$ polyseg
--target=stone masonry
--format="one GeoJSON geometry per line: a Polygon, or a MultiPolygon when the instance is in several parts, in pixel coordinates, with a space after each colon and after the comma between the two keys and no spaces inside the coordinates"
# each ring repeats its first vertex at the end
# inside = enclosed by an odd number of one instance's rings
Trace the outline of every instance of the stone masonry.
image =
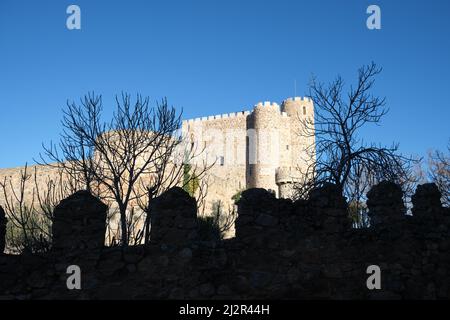
{"type": "MultiPolygon", "coordinates": [[[[152,210],[157,222],[152,226],[152,241],[147,246],[87,248],[76,251],[62,251],[55,248],[46,254],[0,255],[0,299],[268,299],[450,299],[450,212],[437,201],[441,193],[432,185],[421,185],[414,196],[413,216],[404,214],[404,207],[396,185],[384,182],[372,189],[368,207],[374,223],[367,229],[352,229],[346,215],[347,203],[334,185],[326,185],[311,192],[309,200],[297,200],[278,199],[266,189],[250,189],[244,192],[238,204],[239,214],[236,224],[236,238],[224,240],[207,240],[194,236],[197,225],[193,222],[196,202],[182,190],[175,188],[158,198],[157,204],[152,210]],[[66,267],[75,264],[82,269],[81,290],[68,290],[66,286],[66,267]],[[381,273],[381,290],[369,290],[366,284],[368,278],[367,268],[372,265],[380,266],[381,273]]],[[[87,217],[99,213],[94,225],[102,226],[103,209],[98,200],[82,192],[64,200],[58,214],[75,219],[73,225],[80,225],[79,212],[86,210],[87,217]]],[[[98,239],[104,236],[104,228],[87,228],[92,235],[80,234],[78,227],[67,228],[65,234],[54,240],[63,247],[69,249],[63,242],[78,243],[87,238],[98,239]]]]}
{"type": "Polygon", "coordinates": [[[60,204],[55,208],[52,229],[53,241],[52,245],[54,250],[70,251],[91,249],[103,247],[104,243],[106,228],[106,218],[108,207],[99,200],[93,196],[87,191],[79,191],[60,202],[60,204]]]}
{"type": "Polygon", "coordinates": [[[6,228],[7,222],[6,215],[4,210],[0,205],[0,253],[1,255],[4,251],[5,247],[6,240],[5,242],[6,234],[6,228]]]}
{"type": "Polygon", "coordinates": [[[182,130],[184,136],[196,150],[204,150],[202,155],[197,161],[215,161],[215,165],[208,172],[210,179],[206,201],[209,209],[212,202],[219,200],[227,207],[234,205],[231,198],[238,192],[251,188],[262,188],[274,191],[279,198],[292,198],[294,182],[300,178],[308,165],[309,156],[305,152],[306,148],[314,144],[314,138],[301,137],[302,120],[314,121],[314,108],[312,99],[296,97],[287,99],[281,105],[271,102],[261,102],[255,105],[252,111],[246,111],[199,118],[183,121],[182,130]]]}
{"type": "Polygon", "coordinates": [[[152,242],[159,243],[183,244],[184,243],[198,239],[197,222],[197,208],[196,201],[191,197],[181,188],[176,187],[169,190],[159,197],[155,198],[150,207],[151,215],[151,231],[150,238],[152,242]]]}

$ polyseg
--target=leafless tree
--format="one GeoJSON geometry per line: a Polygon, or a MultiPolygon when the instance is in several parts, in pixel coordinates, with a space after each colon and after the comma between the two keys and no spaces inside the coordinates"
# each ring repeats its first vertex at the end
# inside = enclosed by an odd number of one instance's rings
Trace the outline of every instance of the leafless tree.
{"type": "MultiPolygon", "coordinates": [[[[195,193],[195,197],[197,204],[198,212],[199,216],[205,214],[206,203],[206,199],[207,197],[210,184],[210,177],[207,173],[201,175],[200,179],[197,192],[195,193]]],[[[206,169],[205,172],[210,168],[204,166],[202,167],[206,169]]]]}
{"type": "Polygon", "coordinates": [[[166,167],[174,149],[177,143],[176,132],[181,126],[181,112],[177,113],[174,107],[169,107],[166,98],[154,106],[150,106],[148,97],[144,98],[138,94],[133,104],[129,94],[122,94],[120,97],[116,96],[116,106],[111,120],[107,123],[102,119],[103,113],[102,97],[91,92],[82,98],[79,104],[67,102],[62,123],[64,130],[57,145],[44,146],[44,152],[40,159],[43,164],[60,168],[69,176],[108,204],[116,204],[119,213],[120,239],[121,245],[127,246],[130,242],[130,230],[135,221],[135,214],[130,211],[130,205],[138,200],[143,195],[134,188],[139,185],[144,177],[157,179],[153,187],[164,183],[159,174],[166,167]]]}
{"type": "Polygon", "coordinates": [[[16,181],[10,177],[5,177],[3,181],[0,181],[0,191],[2,194],[4,202],[4,208],[9,221],[8,230],[8,249],[13,252],[17,253],[24,252],[45,252],[51,247],[51,228],[53,220],[53,212],[56,205],[64,198],[70,194],[70,188],[65,183],[64,179],[60,173],[53,176],[48,176],[43,180],[38,179],[38,167],[34,167],[34,173],[29,173],[28,165],[25,165],[24,169],[20,170],[20,178],[16,181]]]}
{"type": "Polygon", "coordinates": [[[442,194],[442,203],[446,206],[450,206],[450,139],[447,146],[447,153],[442,151],[438,151],[430,152],[428,156],[429,177],[438,187],[442,194]]]}
{"type": "Polygon", "coordinates": [[[302,172],[307,180],[299,184],[299,195],[305,195],[313,187],[329,182],[333,183],[340,187],[349,200],[355,203],[362,203],[361,199],[371,186],[382,180],[390,180],[398,183],[408,190],[413,183],[412,167],[416,160],[398,153],[398,143],[388,147],[373,143],[366,143],[360,136],[361,128],[370,124],[378,124],[388,110],[385,106],[385,99],[375,96],[371,92],[375,82],[375,78],[382,70],[376,64],[372,63],[358,70],[358,80],[356,86],[350,86],[348,92],[344,93],[345,87],[344,80],[339,76],[327,86],[313,77],[309,87],[309,94],[315,104],[315,110],[314,119],[301,119],[303,128],[299,135],[303,137],[315,137],[315,142],[307,147],[306,151],[305,162],[311,164],[302,172]]]}

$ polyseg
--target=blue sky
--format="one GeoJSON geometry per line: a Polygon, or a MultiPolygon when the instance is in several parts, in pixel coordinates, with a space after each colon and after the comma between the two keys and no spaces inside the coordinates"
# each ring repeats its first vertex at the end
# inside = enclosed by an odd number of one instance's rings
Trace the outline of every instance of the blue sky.
{"type": "Polygon", "coordinates": [[[393,141],[400,142],[401,152],[423,156],[429,148],[444,148],[449,138],[450,97],[450,0],[418,1],[396,1],[330,0],[326,1],[248,0],[111,1],[101,0],[44,1],[0,0],[0,167],[20,166],[36,157],[41,150],[41,144],[58,138],[62,108],[67,100],[77,100],[88,90],[103,94],[106,109],[111,111],[114,94],[126,91],[150,96],[153,101],[166,96],[171,104],[184,110],[184,118],[212,115],[249,109],[257,102],[267,100],[279,102],[294,95],[294,80],[297,80],[297,95],[305,95],[311,73],[327,83],[340,73],[349,84],[354,81],[357,68],[373,60],[385,69],[378,79],[375,93],[386,97],[390,112],[379,126],[368,127],[362,132],[365,140],[389,144],[393,141]],[[382,14],[382,30],[366,29],[366,8],[371,4],[379,4],[382,14]],[[66,27],[66,9],[71,3],[81,7],[82,29],[69,31],[66,27]]]}

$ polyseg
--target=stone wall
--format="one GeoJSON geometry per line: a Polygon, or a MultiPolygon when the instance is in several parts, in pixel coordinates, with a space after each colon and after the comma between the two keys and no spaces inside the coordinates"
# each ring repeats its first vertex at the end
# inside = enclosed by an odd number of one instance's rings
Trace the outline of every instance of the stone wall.
{"type": "Polygon", "coordinates": [[[6,227],[7,222],[6,215],[4,210],[0,205],[0,254],[4,253],[5,247],[6,227]]]}
{"type": "Polygon", "coordinates": [[[208,183],[205,205],[201,210],[206,214],[212,214],[214,202],[221,201],[222,205],[227,209],[233,205],[232,197],[238,192],[246,188],[246,140],[247,118],[250,113],[249,111],[242,111],[240,112],[199,118],[183,121],[182,131],[184,137],[195,143],[194,150],[202,151],[202,154],[191,160],[201,168],[207,163],[210,165],[214,164],[206,174],[205,179],[208,183]]]}
{"type": "Polygon", "coordinates": [[[314,144],[314,138],[301,137],[300,132],[303,125],[301,119],[314,119],[314,108],[312,99],[296,97],[284,100],[281,106],[276,103],[268,101],[256,103],[252,110],[193,119],[183,121],[182,130],[183,136],[193,142],[196,150],[205,149],[202,155],[195,160],[201,163],[207,159],[211,161],[217,160],[216,164],[208,171],[209,181],[208,192],[206,196],[206,214],[211,212],[212,204],[216,201],[221,201],[225,207],[231,207],[233,203],[231,197],[241,190],[252,188],[264,188],[273,190],[281,197],[288,197],[292,195],[293,181],[299,178],[300,173],[299,168],[305,169],[309,164],[305,159],[309,159],[304,151],[307,147],[314,144]],[[278,168],[283,168],[285,173],[292,172],[280,185],[275,177],[278,168]]]}
{"type": "Polygon", "coordinates": [[[150,205],[151,219],[151,229],[150,238],[153,243],[166,243],[182,245],[197,239],[198,237],[197,214],[197,207],[195,199],[191,197],[181,188],[175,187],[155,199],[150,205]]]}
{"type": "Polygon", "coordinates": [[[53,239],[52,246],[54,251],[62,250],[66,252],[95,249],[104,247],[106,227],[106,219],[108,207],[99,200],[93,196],[87,191],[79,191],[65,199],[55,208],[52,227],[52,233],[53,239]]]}
{"type": "MultiPolygon", "coordinates": [[[[251,189],[244,192],[238,204],[239,215],[236,224],[236,237],[223,241],[205,241],[197,236],[195,218],[195,202],[183,190],[176,188],[158,198],[152,209],[152,241],[148,246],[72,249],[66,246],[64,253],[55,249],[43,255],[0,256],[0,299],[49,299],[53,298],[86,299],[276,299],[450,299],[450,211],[441,206],[439,193],[433,185],[421,185],[413,198],[413,216],[405,215],[398,186],[384,182],[375,187],[369,194],[368,206],[373,224],[368,229],[352,229],[346,213],[347,203],[334,185],[326,185],[312,192],[309,199],[295,202],[276,198],[265,189],[251,189]],[[82,273],[82,290],[68,290],[66,268],[74,264],[80,266],[82,273]],[[369,290],[365,284],[369,276],[366,272],[369,265],[378,265],[381,270],[381,290],[369,290]]],[[[98,200],[82,192],[64,200],[58,215],[75,216],[69,210],[86,210],[87,216],[99,215],[90,224],[94,239],[104,236],[102,207],[98,200]]],[[[86,223],[76,218],[73,228],[68,228],[58,241],[64,242],[64,237],[75,243],[81,227],[86,223]]],[[[87,237],[80,234],[80,240],[87,237]]]]}

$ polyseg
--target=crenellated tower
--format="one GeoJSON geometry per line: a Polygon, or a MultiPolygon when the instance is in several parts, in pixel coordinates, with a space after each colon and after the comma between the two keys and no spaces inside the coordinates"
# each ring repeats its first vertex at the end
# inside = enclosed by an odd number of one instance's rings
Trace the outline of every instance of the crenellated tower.
{"type": "MultiPolygon", "coordinates": [[[[306,173],[306,168],[310,165],[309,161],[311,158],[306,149],[310,146],[314,146],[314,136],[305,136],[305,122],[314,124],[314,107],[312,99],[305,97],[295,97],[284,100],[282,104],[281,111],[287,114],[287,122],[285,126],[289,131],[285,133],[288,137],[289,145],[286,145],[286,156],[290,159],[286,162],[283,162],[277,170],[276,175],[276,181],[279,191],[279,197],[290,198],[293,196],[293,190],[295,182],[299,181],[302,171],[306,173]]],[[[312,131],[307,133],[313,134],[312,131]]]]}
{"type": "MultiPolygon", "coordinates": [[[[307,167],[305,149],[314,142],[314,137],[308,138],[299,136],[304,119],[314,120],[314,109],[312,100],[308,98],[293,97],[283,101],[280,105],[271,101],[260,102],[253,106],[252,110],[220,115],[199,118],[183,121],[183,136],[187,137],[199,150],[205,149],[206,159],[215,160],[215,165],[209,171],[210,176],[208,189],[207,204],[219,200],[226,206],[233,205],[231,198],[240,191],[251,188],[263,188],[273,190],[278,197],[291,198],[294,184],[299,180],[299,168],[307,167]]],[[[198,161],[205,161],[200,156],[198,161]]]]}
{"type": "Polygon", "coordinates": [[[283,118],[281,114],[280,107],[277,103],[267,102],[257,104],[248,119],[247,134],[248,147],[247,150],[247,188],[263,188],[274,191],[278,190],[275,181],[275,172],[279,164],[281,130],[283,126],[283,118]]]}

